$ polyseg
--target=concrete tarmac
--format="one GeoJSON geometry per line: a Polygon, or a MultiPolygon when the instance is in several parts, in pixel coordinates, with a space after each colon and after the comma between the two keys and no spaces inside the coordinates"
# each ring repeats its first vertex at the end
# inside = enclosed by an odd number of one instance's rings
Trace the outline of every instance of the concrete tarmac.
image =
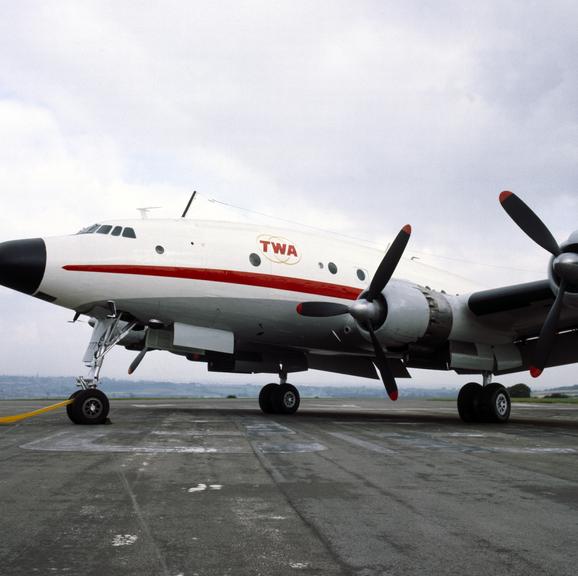
{"type": "MultiPolygon", "coordinates": [[[[238,575],[489,575],[576,575],[578,561],[578,405],[515,405],[509,425],[464,425],[458,419],[454,402],[304,399],[300,413],[290,417],[261,415],[255,400],[166,400],[112,400],[111,425],[83,427],[70,424],[63,410],[0,428],[0,575],[186,576],[238,575]]],[[[0,401],[0,416],[32,410],[50,402],[0,401]]]]}

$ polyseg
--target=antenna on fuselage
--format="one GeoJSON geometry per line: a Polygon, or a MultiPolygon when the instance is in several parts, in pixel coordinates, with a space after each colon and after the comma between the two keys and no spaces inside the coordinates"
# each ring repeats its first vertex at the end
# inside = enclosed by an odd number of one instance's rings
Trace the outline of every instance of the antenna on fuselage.
{"type": "Polygon", "coordinates": [[[150,210],[158,209],[162,207],[143,207],[141,208],[137,208],[137,209],[140,213],[143,220],[148,218],[148,214],[150,210]]]}
{"type": "Polygon", "coordinates": [[[185,218],[194,199],[197,193],[198,192],[194,191],[191,196],[181,217],[181,218],[185,218]]]}

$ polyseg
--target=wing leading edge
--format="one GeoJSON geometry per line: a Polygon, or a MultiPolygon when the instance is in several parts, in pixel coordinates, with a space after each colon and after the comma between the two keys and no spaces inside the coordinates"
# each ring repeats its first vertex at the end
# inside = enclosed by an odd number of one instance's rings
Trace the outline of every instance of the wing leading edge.
{"type": "MultiPolygon", "coordinates": [[[[522,339],[534,338],[538,336],[555,299],[548,280],[539,281],[509,286],[477,292],[470,295],[468,302],[469,309],[481,322],[506,331],[513,331],[517,338],[522,339]]],[[[578,328],[578,309],[564,305],[556,331],[560,332],[578,328]]]]}

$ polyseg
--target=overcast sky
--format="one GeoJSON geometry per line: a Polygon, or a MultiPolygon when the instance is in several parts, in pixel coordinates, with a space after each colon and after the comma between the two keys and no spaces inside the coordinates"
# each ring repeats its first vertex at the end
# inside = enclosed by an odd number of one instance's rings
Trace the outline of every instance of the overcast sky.
{"type": "MultiPolygon", "coordinates": [[[[517,229],[498,205],[498,192],[509,188],[523,197],[544,219],[560,241],[578,226],[578,5],[574,0],[486,2],[442,1],[292,1],[36,2],[0,0],[0,240],[69,233],[101,219],[137,215],[137,206],[162,206],[157,216],[178,216],[194,188],[204,195],[194,206],[199,216],[237,218],[247,215],[208,201],[213,199],[386,244],[405,222],[414,226],[411,248],[427,270],[447,269],[459,286],[466,278],[482,288],[545,278],[548,256],[517,229]]],[[[81,359],[90,332],[87,324],[67,325],[68,312],[0,287],[0,374],[83,374],[81,359]]],[[[157,353],[144,360],[137,377],[211,381],[223,379],[185,361],[157,353]]],[[[123,377],[133,355],[117,349],[105,364],[104,376],[123,377]]],[[[466,380],[446,374],[415,371],[412,385],[457,384],[466,380]]],[[[541,382],[545,386],[577,383],[575,367],[548,370],[541,382]]],[[[335,377],[314,373],[293,376],[294,383],[335,382],[335,377]]],[[[227,376],[230,382],[268,382],[270,376],[227,376]]],[[[527,380],[524,374],[504,381],[527,380]]]]}

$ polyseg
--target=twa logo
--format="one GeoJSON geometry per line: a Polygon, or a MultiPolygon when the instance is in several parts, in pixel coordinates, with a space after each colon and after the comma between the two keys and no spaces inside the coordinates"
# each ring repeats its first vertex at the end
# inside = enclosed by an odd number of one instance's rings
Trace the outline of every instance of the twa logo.
{"type": "Polygon", "coordinates": [[[266,235],[262,235],[257,238],[261,251],[266,258],[275,263],[291,265],[297,264],[302,259],[296,247],[290,240],[282,237],[266,235]]]}

